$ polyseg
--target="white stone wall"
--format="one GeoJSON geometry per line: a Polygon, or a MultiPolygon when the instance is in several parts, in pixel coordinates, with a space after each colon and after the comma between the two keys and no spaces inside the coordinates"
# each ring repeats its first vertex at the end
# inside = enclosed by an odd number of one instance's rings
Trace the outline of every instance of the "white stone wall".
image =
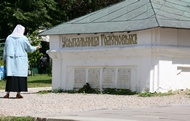
{"type": "Polygon", "coordinates": [[[50,36],[50,50],[47,52],[53,60],[52,75],[52,86],[54,90],[59,88],[68,90],[82,87],[88,81],[92,86],[92,87],[101,89],[106,87],[119,88],[125,88],[130,89],[133,91],[143,92],[147,91],[154,92],[154,91],[161,92],[166,92],[170,90],[183,89],[190,88],[190,83],[189,79],[190,75],[190,56],[189,52],[190,40],[190,30],[171,29],[155,28],[157,29],[152,29],[128,33],[121,33],[124,34],[137,34],[137,44],[132,45],[112,46],[84,47],[80,47],[62,48],[62,37],[67,37],[94,36],[94,34],[90,35],[70,35],[50,36]]]}

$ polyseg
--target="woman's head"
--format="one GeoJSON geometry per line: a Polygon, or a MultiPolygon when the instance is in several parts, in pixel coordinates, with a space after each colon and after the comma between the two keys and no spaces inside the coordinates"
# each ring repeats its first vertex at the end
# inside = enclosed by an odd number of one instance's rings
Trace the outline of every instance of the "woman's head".
{"type": "Polygon", "coordinates": [[[24,36],[25,28],[25,27],[19,24],[14,28],[14,29],[11,35],[9,36],[20,37],[24,36]]]}

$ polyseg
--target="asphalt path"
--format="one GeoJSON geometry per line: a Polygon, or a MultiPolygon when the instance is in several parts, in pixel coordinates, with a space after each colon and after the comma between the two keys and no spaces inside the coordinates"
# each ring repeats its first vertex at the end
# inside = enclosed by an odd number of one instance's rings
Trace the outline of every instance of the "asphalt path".
{"type": "Polygon", "coordinates": [[[190,121],[190,105],[167,105],[169,106],[159,107],[150,107],[132,108],[124,109],[108,110],[104,109],[100,110],[96,110],[92,111],[75,113],[68,113],[59,117],[47,117],[48,121],[62,120],[63,121],[190,121]]]}

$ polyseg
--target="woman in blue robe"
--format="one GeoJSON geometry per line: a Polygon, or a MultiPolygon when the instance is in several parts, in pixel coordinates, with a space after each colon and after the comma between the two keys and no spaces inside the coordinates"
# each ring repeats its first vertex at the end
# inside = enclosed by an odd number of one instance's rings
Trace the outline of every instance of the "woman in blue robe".
{"type": "Polygon", "coordinates": [[[28,91],[27,89],[27,85],[28,67],[28,56],[27,52],[33,52],[40,48],[40,46],[32,46],[29,42],[28,38],[25,36],[24,35],[25,29],[26,28],[19,24],[18,24],[10,35],[6,38],[4,50],[3,55],[3,59],[6,66],[6,72],[7,78],[6,83],[6,87],[5,92],[6,90],[6,96],[5,94],[4,98],[9,98],[10,91],[11,92],[17,92],[16,98],[23,98],[20,93],[22,91],[28,91]]]}

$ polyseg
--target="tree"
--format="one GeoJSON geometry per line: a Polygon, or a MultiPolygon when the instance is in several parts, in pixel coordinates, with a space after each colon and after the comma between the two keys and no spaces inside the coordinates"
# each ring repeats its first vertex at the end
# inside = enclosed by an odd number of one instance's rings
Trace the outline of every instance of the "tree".
{"type": "Polygon", "coordinates": [[[73,19],[84,15],[100,9],[118,2],[122,1],[124,0],[1,0],[0,3],[0,39],[5,38],[9,35],[18,22],[26,27],[26,33],[30,34],[31,33],[36,30],[38,30],[42,27],[43,28],[48,28],[73,19]]]}
{"type": "Polygon", "coordinates": [[[17,24],[19,23],[25,26],[26,28],[26,33],[31,33],[35,30],[39,29],[39,27],[49,27],[53,25],[50,22],[52,18],[51,17],[49,13],[51,11],[55,11],[57,3],[53,0],[25,0],[27,1],[21,0],[3,0],[0,4],[0,38],[4,38],[11,33],[11,32],[16,25],[17,24]]]}
{"type": "MultiPolygon", "coordinates": [[[[60,15],[64,18],[62,20],[68,21],[73,19],[95,11],[110,5],[123,1],[124,0],[55,0],[58,4],[59,8],[58,6],[58,11],[61,11],[58,13],[62,13],[62,15],[60,15]]],[[[61,24],[61,21],[60,22],[61,24]]]]}

